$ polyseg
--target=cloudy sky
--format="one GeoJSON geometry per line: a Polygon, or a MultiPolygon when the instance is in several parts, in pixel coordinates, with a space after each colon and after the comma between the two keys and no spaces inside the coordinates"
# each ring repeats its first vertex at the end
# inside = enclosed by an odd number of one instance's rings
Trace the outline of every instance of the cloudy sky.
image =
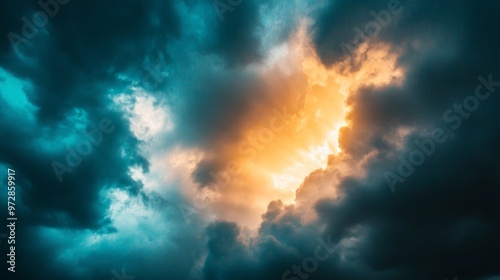
{"type": "Polygon", "coordinates": [[[0,10],[0,137],[1,220],[7,223],[7,169],[15,170],[16,256],[15,273],[8,271],[9,229],[0,226],[1,279],[207,279],[220,280],[274,279],[291,280],[314,279],[467,279],[500,280],[500,121],[500,76],[499,1],[354,0],[184,0],[170,1],[25,0],[5,2],[0,10]]]}

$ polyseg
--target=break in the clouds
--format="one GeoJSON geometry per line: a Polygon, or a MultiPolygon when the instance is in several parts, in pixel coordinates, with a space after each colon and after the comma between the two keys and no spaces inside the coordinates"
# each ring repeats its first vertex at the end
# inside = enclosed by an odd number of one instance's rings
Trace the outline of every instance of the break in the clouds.
{"type": "MultiPolygon", "coordinates": [[[[2,220],[7,218],[7,168],[16,170],[16,216],[15,273],[8,271],[9,238],[0,239],[2,279],[334,279],[500,279],[499,247],[500,215],[499,115],[500,70],[499,1],[287,1],[219,0],[137,1],[26,0],[4,3],[0,15],[0,109],[2,135],[0,149],[2,220]]],[[[10,234],[4,224],[0,237],[10,234]]]]}

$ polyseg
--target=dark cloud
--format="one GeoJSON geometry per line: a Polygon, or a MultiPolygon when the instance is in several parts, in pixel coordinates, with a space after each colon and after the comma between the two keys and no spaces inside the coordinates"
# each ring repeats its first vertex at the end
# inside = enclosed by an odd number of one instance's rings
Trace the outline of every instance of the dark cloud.
{"type": "MultiPolygon", "coordinates": [[[[40,28],[34,37],[16,48],[12,47],[2,56],[2,65],[20,78],[29,78],[34,85],[33,102],[41,108],[38,113],[41,121],[48,121],[58,120],[73,107],[102,107],[104,99],[110,90],[125,85],[119,78],[120,75],[141,81],[143,73],[136,69],[142,69],[146,58],[165,51],[168,40],[181,34],[179,19],[172,2],[162,3],[154,1],[146,1],[112,2],[70,1],[64,5],[59,5],[59,10],[54,17],[49,19],[44,29],[40,28]],[[36,63],[22,63],[17,59],[12,58],[16,49],[26,56],[35,59],[36,63]]],[[[30,8],[18,8],[17,16],[32,19],[35,12],[39,12],[43,9],[34,1],[30,8]]],[[[23,37],[23,22],[18,18],[14,20],[6,18],[11,32],[23,37]]],[[[11,9],[22,5],[15,3],[11,9]]],[[[4,43],[10,43],[7,39],[4,43]]]]}
{"type": "MultiPolygon", "coordinates": [[[[129,165],[137,164],[147,167],[147,163],[136,152],[137,142],[128,130],[128,124],[117,114],[106,111],[109,93],[124,88],[125,83],[119,79],[118,74],[140,77],[141,73],[136,70],[141,68],[145,58],[166,44],[168,38],[180,35],[179,20],[172,5],[153,2],[108,3],[72,1],[64,5],[59,5],[58,13],[25,44],[13,48],[8,40],[1,40],[5,50],[1,55],[2,66],[20,79],[29,79],[31,86],[27,91],[30,102],[37,108],[35,128],[16,126],[7,112],[3,117],[8,121],[2,123],[3,129],[12,131],[13,139],[4,139],[1,162],[12,164],[22,174],[20,179],[26,187],[20,191],[24,203],[29,210],[31,222],[51,226],[99,228],[107,223],[101,212],[108,203],[99,197],[101,189],[117,186],[133,189],[137,187],[127,174],[129,165]],[[70,174],[64,174],[64,181],[60,184],[50,164],[55,161],[65,164],[67,142],[50,141],[57,138],[71,130],[78,141],[68,146],[76,149],[77,142],[85,139],[81,131],[97,128],[102,118],[110,118],[116,128],[114,132],[104,136],[102,143],[70,174]],[[78,110],[84,110],[88,116],[88,128],[72,129],[73,123],[66,118],[78,110]],[[36,139],[54,147],[44,148],[32,143],[36,139]],[[121,156],[121,149],[129,150],[128,156],[121,156]],[[16,49],[26,58],[16,57],[16,49]]],[[[27,2],[8,4],[8,17],[2,19],[7,22],[8,30],[22,36],[23,16],[32,20],[33,14],[43,9],[33,0],[30,6],[27,2]]]]}
{"type": "MultiPolygon", "coordinates": [[[[17,225],[19,249],[18,254],[40,256],[32,260],[18,258],[18,275],[39,279],[64,279],[81,277],[88,278],[75,271],[60,269],[61,262],[55,261],[64,249],[74,245],[70,243],[39,244],[51,234],[44,233],[44,229],[57,228],[68,231],[89,230],[105,234],[113,231],[107,212],[110,200],[103,195],[105,191],[115,188],[123,189],[132,195],[137,194],[140,185],[129,177],[129,166],[138,165],[147,169],[148,164],[137,152],[139,142],[130,131],[128,122],[109,103],[109,94],[124,91],[129,81],[125,82],[123,78],[141,81],[144,74],[141,70],[147,58],[165,48],[169,40],[180,35],[179,18],[172,3],[146,2],[113,2],[71,1],[65,5],[60,5],[57,14],[26,43],[14,48],[6,36],[9,31],[22,36],[23,16],[32,19],[33,13],[43,10],[36,1],[9,3],[2,11],[1,67],[17,77],[30,83],[25,89],[29,101],[36,109],[32,121],[12,109],[11,104],[2,101],[2,130],[11,132],[9,137],[3,137],[0,152],[0,161],[17,171],[17,214],[26,218],[17,225]],[[81,132],[98,128],[100,121],[105,118],[110,119],[115,130],[104,135],[101,143],[92,147],[92,152],[70,173],[63,173],[63,182],[59,182],[51,164],[56,161],[66,166],[67,146],[76,151],[76,145],[87,138],[81,132]],[[84,123],[82,128],[76,119],[82,119],[84,123]]],[[[1,92],[7,96],[12,89],[2,87],[1,92]]],[[[107,267],[106,278],[110,273],[107,267]]]]}
{"type": "Polygon", "coordinates": [[[215,52],[223,57],[229,66],[240,66],[259,61],[262,57],[261,48],[261,39],[258,34],[258,29],[262,27],[259,16],[259,10],[260,5],[258,1],[231,1],[239,4],[230,6],[230,2],[220,1],[229,5],[228,10],[226,10],[217,4],[217,1],[209,1],[213,4],[214,14],[214,18],[216,17],[212,23],[213,31],[208,48],[210,52],[215,52]],[[222,18],[219,17],[219,12],[222,16],[222,18]]]}
{"type": "MultiPolygon", "coordinates": [[[[376,155],[370,159],[365,167],[367,173],[361,177],[345,177],[340,181],[339,197],[333,200],[322,200],[315,206],[319,220],[309,225],[323,229],[316,233],[324,238],[331,237],[337,251],[311,275],[309,279],[328,279],[334,277],[342,279],[443,279],[447,278],[486,279],[500,275],[495,255],[498,226],[499,167],[495,159],[498,149],[498,124],[493,121],[497,117],[498,96],[493,94],[454,131],[443,119],[444,112],[470,95],[474,95],[479,75],[500,77],[500,73],[493,66],[500,56],[493,51],[500,43],[497,39],[488,35],[499,23],[490,12],[498,7],[492,0],[481,4],[461,2],[411,2],[404,2],[405,11],[394,27],[386,29],[375,39],[393,44],[394,48],[403,48],[400,63],[407,71],[403,85],[384,88],[364,88],[350,98],[351,113],[348,119],[350,126],[342,131],[340,140],[346,156],[360,159],[374,151],[376,155]],[[435,152],[404,182],[396,185],[396,192],[392,193],[383,175],[385,171],[397,172],[400,154],[405,157],[416,148],[415,141],[430,136],[425,132],[441,127],[449,137],[445,143],[437,144],[435,152]],[[397,140],[397,129],[413,128],[400,149],[392,142],[397,140]]],[[[265,215],[258,238],[276,241],[258,243],[254,251],[267,250],[289,266],[300,263],[314,248],[314,234],[304,233],[294,242],[289,241],[298,229],[308,225],[283,218],[275,220],[278,215],[293,217],[294,209],[281,210],[274,201],[265,215]],[[300,252],[300,257],[294,257],[290,251],[300,252]],[[302,244],[309,244],[309,248],[303,249],[302,244]],[[289,245],[289,251],[282,248],[289,245]]],[[[358,2],[335,2],[316,22],[316,45],[324,63],[331,64],[343,58],[338,45],[352,34],[352,26],[363,24],[371,9],[377,10],[377,3],[362,3],[358,2]]],[[[298,190],[298,197],[303,199],[309,191],[318,191],[307,187],[321,179],[317,173],[298,190]]],[[[273,270],[261,264],[262,279],[278,279],[287,268],[284,264],[280,273],[273,274],[273,270]]],[[[253,274],[241,279],[252,279],[253,274]]]]}
{"type": "MultiPolygon", "coordinates": [[[[110,98],[118,93],[131,94],[130,85],[144,86],[145,67],[158,60],[169,70],[152,95],[171,104],[176,135],[169,144],[206,149],[206,156],[191,175],[201,184],[211,182],[207,173],[224,165],[215,154],[226,151],[217,145],[236,142],[241,136],[239,128],[260,119],[256,116],[289,97],[275,95],[259,78],[245,72],[245,67],[262,61],[265,53],[262,33],[264,4],[245,0],[220,20],[211,1],[117,1],[105,2],[72,0],[61,9],[36,36],[19,48],[22,54],[18,56],[6,36],[0,42],[0,66],[26,84],[24,91],[34,110],[32,114],[14,109],[16,97],[6,101],[10,88],[0,88],[0,130],[5,132],[0,142],[0,163],[16,170],[19,223],[17,229],[19,279],[90,279],[113,278],[112,270],[123,271],[142,279],[282,279],[282,275],[314,254],[319,239],[333,241],[333,252],[307,279],[454,279],[491,279],[500,275],[498,259],[500,165],[497,160],[499,155],[498,88],[454,129],[442,118],[445,112],[475,92],[480,76],[500,81],[498,26],[499,1],[401,1],[404,10],[367,43],[386,43],[399,56],[398,65],[406,72],[400,85],[362,88],[350,97],[349,127],[343,129],[340,136],[341,156],[331,157],[328,168],[313,172],[297,191],[297,206],[286,205],[280,201],[271,201],[257,233],[253,235],[235,221],[215,221],[208,225],[199,217],[186,225],[177,209],[183,199],[176,197],[154,219],[129,217],[113,224],[110,198],[103,195],[106,191],[119,190],[140,201],[142,185],[130,177],[129,168],[137,165],[147,171],[150,163],[139,153],[140,140],[135,137],[129,123],[110,98]],[[60,183],[51,165],[55,161],[65,162],[66,146],[74,147],[83,138],[80,130],[96,128],[103,118],[109,118],[115,127],[82,163],[60,183]],[[406,159],[417,147],[414,141],[428,138],[433,128],[442,128],[448,137],[404,182],[396,183],[394,193],[389,187],[383,172],[397,173],[401,155],[406,159]],[[186,27],[189,20],[199,21],[200,35],[186,27]],[[334,187],[337,194],[335,199],[317,198],[334,187]],[[344,173],[340,169],[358,164],[362,172],[344,173]]],[[[352,42],[356,34],[353,27],[362,27],[373,18],[369,11],[385,9],[389,1],[333,1],[313,16],[311,34],[316,52],[327,67],[347,58],[340,47],[342,42],[352,42]]],[[[23,15],[29,18],[40,9],[36,1],[11,2],[0,11],[0,34],[21,33],[23,15]]],[[[286,39],[290,31],[284,26],[277,41],[286,39]]],[[[131,201],[122,211],[135,209],[131,201]]]]}

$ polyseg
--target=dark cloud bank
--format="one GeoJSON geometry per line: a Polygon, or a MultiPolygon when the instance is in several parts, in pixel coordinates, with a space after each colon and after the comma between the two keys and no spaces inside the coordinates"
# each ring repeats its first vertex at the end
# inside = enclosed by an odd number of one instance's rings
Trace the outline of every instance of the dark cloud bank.
{"type": "MultiPolygon", "coordinates": [[[[500,1],[401,1],[404,9],[398,18],[371,40],[388,43],[401,54],[398,63],[407,71],[402,85],[385,88],[365,88],[348,99],[354,113],[348,116],[350,127],[342,131],[340,142],[346,157],[358,162],[372,151],[377,153],[364,164],[366,172],[363,177],[342,177],[339,186],[339,197],[333,200],[323,199],[309,205],[317,214],[317,221],[305,224],[296,206],[287,206],[278,201],[271,202],[256,237],[247,239],[243,228],[233,221],[214,222],[205,228],[183,226],[177,219],[171,222],[175,235],[168,248],[159,248],[152,252],[126,252],[110,243],[85,256],[64,254],[66,249],[81,245],[76,234],[73,242],[45,242],[43,229],[88,230],[103,234],[115,231],[105,213],[110,201],[100,200],[100,192],[108,188],[121,188],[135,196],[141,187],[127,174],[128,166],[139,164],[147,168],[148,162],[136,152],[138,143],[129,130],[127,121],[108,107],[110,90],[124,90],[129,80],[141,80],[144,60],[158,52],[166,53],[166,64],[184,64],[167,49],[172,42],[184,42],[187,50],[221,58],[222,69],[236,72],[246,64],[259,61],[263,52],[258,31],[261,25],[258,1],[246,1],[220,21],[210,1],[73,1],[61,7],[59,12],[30,43],[22,46],[26,59],[17,56],[5,34],[10,32],[21,33],[22,18],[40,9],[35,0],[6,2],[0,12],[1,29],[0,67],[33,84],[27,93],[31,103],[38,107],[35,127],[28,127],[19,122],[3,100],[1,104],[1,129],[0,162],[15,167],[19,175],[18,216],[22,218],[17,227],[18,258],[15,278],[4,269],[6,256],[2,257],[2,279],[112,279],[111,269],[121,272],[121,263],[128,262],[127,273],[142,279],[443,279],[500,279],[500,163],[499,87],[491,87],[490,97],[480,103],[478,108],[462,119],[458,130],[442,118],[445,112],[475,92],[480,76],[500,82],[500,41],[498,37],[500,1]],[[110,118],[116,127],[84,162],[60,184],[49,163],[67,156],[60,135],[78,133],[66,116],[78,109],[89,111],[89,128],[95,128],[103,117],[110,118]],[[416,146],[414,140],[427,138],[433,128],[443,128],[448,138],[403,182],[396,183],[394,193],[389,187],[383,172],[398,172],[399,156],[406,158],[416,146]],[[200,28],[207,40],[189,43],[193,30],[184,30],[182,22],[201,10],[205,21],[200,28]],[[389,137],[402,128],[413,128],[402,147],[397,149],[389,137]],[[320,244],[318,238],[333,247],[327,260],[318,262],[315,250],[320,244]],[[54,149],[43,147],[43,141],[53,139],[54,149]]],[[[332,65],[345,56],[339,46],[355,36],[353,29],[371,20],[370,11],[384,9],[387,1],[334,1],[314,15],[311,33],[317,53],[325,65],[332,65]]],[[[204,141],[214,142],[222,125],[227,131],[238,124],[238,118],[228,122],[227,117],[250,106],[251,98],[241,97],[233,90],[217,91],[218,102],[204,102],[195,96],[184,96],[182,111],[176,112],[178,118],[189,115],[182,124],[187,139],[197,138],[188,144],[204,146],[204,141]]],[[[327,170],[316,172],[316,177],[329,177],[336,162],[333,158],[327,170]]],[[[156,94],[163,96],[170,92],[168,81],[156,94]]],[[[198,76],[208,75],[201,68],[198,76]]],[[[329,250],[322,247],[320,256],[329,250]]]]}

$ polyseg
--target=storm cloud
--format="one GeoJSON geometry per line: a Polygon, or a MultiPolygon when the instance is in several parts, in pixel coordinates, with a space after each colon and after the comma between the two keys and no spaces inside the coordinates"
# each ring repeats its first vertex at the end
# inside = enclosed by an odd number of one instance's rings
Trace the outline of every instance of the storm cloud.
{"type": "MultiPolygon", "coordinates": [[[[0,12],[0,104],[1,126],[0,167],[16,170],[16,273],[7,271],[7,239],[0,239],[4,279],[124,279],[127,275],[139,279],[455,279],[499,279],[500,183],[499,144],[500,40],[498,36],[500,2],[492,1],[292,1],[286,4],[270,1],[50,1],[5,2],[0,12]],[[220,17],[220,2],[229,7],[220,17]]],[[[0,199],[7,201],[7,191],[1,191],[0,199]]],[[[6,201],[1,216],[6,222],[6,201]]]]}

